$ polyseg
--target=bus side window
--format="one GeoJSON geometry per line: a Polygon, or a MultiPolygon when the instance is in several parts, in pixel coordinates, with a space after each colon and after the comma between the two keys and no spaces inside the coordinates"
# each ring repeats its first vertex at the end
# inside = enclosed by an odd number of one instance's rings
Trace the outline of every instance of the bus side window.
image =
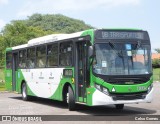
{"type": "Polygon", "coordinates": [[[27,49],[27,61],[26,62],[27,68],[34,68],[35,66],[35,48],[34,47],[32,48],[27,49]]]}
{"type": "Polygon", "coordinates": [[[51,67],[59,65],[58,64],[58,44],[56,43],[52,44],[47,46],[47,67],[51,67]]]}
{"type": "Polygon", "coordinates": [[[46,67],[46,46],[44,45],[37,47],[36,56],[37,60],[36,65],[36,67],[43,68],[41,67],[46,67]]]}
{"type": "Polygon", "coordinates": [[[60,65],[63,66],[71,66],[72,64],[72,42],[66,42],[68,43],[64,42],[66,43],[61,43],[60,46],[60,65]]]}
{"type": "Polygon", "coordinates": [[[34,59],[28,59],[27,62],[27,67],[30,68],[34,68],[35,66],[35,64],[34,59]]]}
{"type": "Polygon", "coordinates": [[[26,68],[26,50],[22,50],[20,51],[19,52],[19,65],[18,63],[19,68],[26,68]]]}
{"type": "Polygon", "coordinates": [[[12,67],[12,54],[13,53],[10,52],[6,53],[6,67],[7,69],[11,69],[12,67]]]}

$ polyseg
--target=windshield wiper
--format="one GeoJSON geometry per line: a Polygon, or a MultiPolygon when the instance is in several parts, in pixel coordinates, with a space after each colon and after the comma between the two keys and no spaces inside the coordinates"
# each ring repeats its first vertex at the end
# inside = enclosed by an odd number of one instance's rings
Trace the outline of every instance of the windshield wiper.
{"type": "Polygon", "coordinates": [[[135,49],[136,50],[138,50],[139,49],[141,45],[141,41],[137,41],[137,43],[135,49]]]}
{"type": "Polygon", "coordinates": [[[110,42],[109,43],[110,46],[118,56],[122,58],[123,56],[122,50],[118,50],[115,48],[115,44],[110,42]]]}
{"type": "Polygon", "coordinates": [[[120,57],[122,60],[124,71],[125,69],[125,64],[124,60],[125,54],[124,56],[122,50],[116,50],[115,45],[114,43],[109,42],[110,47],[114,50],[118,57],[120,57]]]}

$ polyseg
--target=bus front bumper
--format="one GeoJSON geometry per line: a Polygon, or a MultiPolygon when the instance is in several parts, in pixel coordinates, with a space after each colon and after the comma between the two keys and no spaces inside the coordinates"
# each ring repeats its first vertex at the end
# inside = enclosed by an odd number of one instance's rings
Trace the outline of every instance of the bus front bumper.
{"type": "Polygon", "coordinates": [[[93,93],[92,100],[92,105],[95,106],[103,105],[118,104],[125,104],[138,103],[142,103],[142,102],[146,103],[150,103],[152,101],[153,97],[153,87],[150,92],[147,94],[146,94],[145,98],[141,99],[135,99],[131,100],[133,99],[127,100],[113,100],[113,97],[105,94],[96,89],[97,90],[93,93]]]}

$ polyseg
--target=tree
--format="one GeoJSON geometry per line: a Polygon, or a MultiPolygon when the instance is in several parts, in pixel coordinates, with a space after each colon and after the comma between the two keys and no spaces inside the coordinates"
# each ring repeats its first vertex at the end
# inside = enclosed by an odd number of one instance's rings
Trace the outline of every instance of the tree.
{"type": "Polygon", "coordinates": [[[155,68],[160,68],[160,59],[153,59],[152,62],[152,67],[155,68]]]}
{"type": "Polygon", "coordinates": [[[156,48],[155,51],[158,53],[160,53],[160,48],[156,48]]]}
{"type": "Polygon", "coordinates": [[[46,31],[46,30],[50,30],[54,32],[65,33],[71,33],[80,31],[88,29],[93,28],[93,27],[84,23],[83,21],[67,17],[63,15],[59,14],[52,15],[50,14],[43,15],[39,14],[33,14],[31,17],[30,15],[26,21],[25,19],[25,23],[29,26],[37,27],[37,26],[42,28],[42,29],[46,31]]]}
{"type": "Polygon", "coordinates": [[[20,21],[12,21],[11,24],[7,24],[4,28],[4,30],[3,30],[1,35],[0,36],[0,51],[1,49],[0,56],[0,65],[4,65],[4,60],[5,50],[7,47],[11,47],[27,43],[27,41],[29,41],[31,39],[42,36],[49,34],[53,34],[55,32],[48,30],[49,31],[44,31],[42,28],[38,27],[29,26],[29,28],[24,22],[20,21]]]}

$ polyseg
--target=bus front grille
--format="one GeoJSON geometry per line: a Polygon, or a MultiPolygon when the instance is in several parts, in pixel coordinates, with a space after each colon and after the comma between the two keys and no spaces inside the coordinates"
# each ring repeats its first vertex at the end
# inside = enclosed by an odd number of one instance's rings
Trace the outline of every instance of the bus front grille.
{"type": "Polygon", "coordinates": [[[115,100],[132,100],[141,99],[145,99],[146,95],[146,92],[141,93],[129,94],[111,94],[112,99],[115,100]]]}
{"type": "Polygon", "coordinates": [[[146,82],[150,79],[113,79],[107,82],[111,84],[124,85],[130,85],[128,84],[132,85],[137,84],[141,84],[146,82]]]}

